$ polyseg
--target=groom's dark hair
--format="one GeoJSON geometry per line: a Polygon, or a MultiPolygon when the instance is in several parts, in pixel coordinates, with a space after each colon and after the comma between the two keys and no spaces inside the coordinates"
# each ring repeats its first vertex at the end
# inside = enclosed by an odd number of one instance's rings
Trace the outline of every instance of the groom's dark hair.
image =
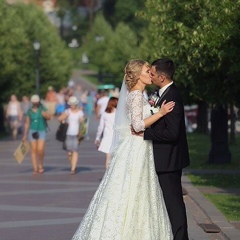
{"type": "Polygon", "coordinates": [[[172,80],[173,80],[173,78],[175,70],[174,63],[171,59],[167,58],[160,58],[162,59],[158,59],[152,62],[151,66],[155,66],[156,71],[158,75],[163,74],[165,74],[167,78],[168,78],[172,80]]]}

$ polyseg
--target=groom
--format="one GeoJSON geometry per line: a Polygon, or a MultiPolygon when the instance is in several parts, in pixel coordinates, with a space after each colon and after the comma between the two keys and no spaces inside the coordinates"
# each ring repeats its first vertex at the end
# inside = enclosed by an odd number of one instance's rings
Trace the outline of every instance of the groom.
{"type": "Polygon", "coordinates": [[[161,188],[172,227],[174,238],[174,240],[188,240],[187,222],[185,205],[183,200],[181,180],[182,173],[182,169],[189,165],[189,159],[188,146],[186,136],[184,113],[184,106],[179,92],[173,81],[174,70],[174,64],[172,60],[167,58],[163,58],[153,61],[150,72],[152,80],[152,82],[160,88],[159,93],[159,101],[158,105],[161,105],[164,100],[167,102],[172,101],[176,102],[173,110],[144,131],[144,140],[152,140],[155,166],[161,188]]]}

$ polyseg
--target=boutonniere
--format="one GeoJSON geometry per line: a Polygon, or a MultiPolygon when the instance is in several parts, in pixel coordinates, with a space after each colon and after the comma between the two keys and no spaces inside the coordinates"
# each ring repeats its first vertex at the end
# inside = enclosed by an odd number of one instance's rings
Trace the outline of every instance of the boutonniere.
{"type": "Polygon", "coordinates": [[[151,106],[150,109],[150,111],[152,115],[158,112],[159,111],[159,107],[157,106],[151,106]]]}
{"type": "Polygon", "coordinates": [[[149,103],[151,107],[150,106],[150,111],[152,115],[155,113],[157,113],[159,111],[160,107],[158,104],[160,98],[159,97],[156,92],[150,95],[149,96],[148,101],[149,99],[149,103]]]}

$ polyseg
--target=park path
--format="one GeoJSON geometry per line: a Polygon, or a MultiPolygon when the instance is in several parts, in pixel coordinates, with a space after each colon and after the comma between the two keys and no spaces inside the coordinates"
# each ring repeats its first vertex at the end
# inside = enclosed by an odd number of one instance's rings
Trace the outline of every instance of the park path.
{"type": "MultiPolygon", "coordinates": [[[[66,240],[71,238],[85,212],[88,205],[104,174],[105,155],[97,151],[93,143],[98,123],[93,117],[90,121],[89,135],[90,139],[83,142],[80,147],[80,153],[79,162],[76,175],[70,175],[68,162],[66,158],[66,152],[62,150],[61,143],[55,140],[55,134],[58,124],[55,118],[49,122],[50,129],[48,136],[46,147],[45,168],[45,174],[33,176],[29,154],[26,158],[19,166],[13,157],[13,153],[19,142],[6,139],[0,141],[0,240],[66,240]]],[[[194,240],[221,239],[240,239],[240,238],[226,238],[225,232],[215,233],[205,233],[198,223],[212,223],[212,217],[207,216],[206,212],[213,214],[217,221],[221,221],[222,227],[227,227],[223,224],[225,220],[214,208],[202,195],[189,181],[185,175],[183,178],[183,185],[187,192],[184,197],[187,209],[190,239],[194,240]]],[[[227,228],[234,232],[232,225],[227,228]]]]}
{"type": "MultiPolygon", "coordinates": [[[[29,154],[20,165],[13,159],[13,153],[20,141],[20,136],[18,141],[13,141],[8,138],[0,140],[0,240],[70,240],[78,226],[88,206],[90,201],[100,182],[105,172],[105,156],[96,150],[94,143],[93,144],[98,123],[93,116],[90,120],[89,139],[82,142],[80,149],[79,161],[76,175],[70,175],[70,168],[66,157],[66,153],[62,148],[61,143],[55,140],[55,134],[58,124],[55,118],[49,122],[50,129],[46,143],[45,169],[45,173],[41,175],[32,175],[32,171],[29,154]]],[[[187,177],[183,175],[183,186],[186,191],[184,198],[186,205],[189,229],[190,240],[221,240],[225,239],[240,240],[240,232],[227,222],[226,218],[207,200],[197,188],[193,186],[187,177]],[[209,224],[211,227],[213,223],[220,227],[220,232],[216,233],[206,233],[199,224],[209,224]]],[[[74,81],[78,81],[82,84],[85,80],[78,72],[74,77],[74,81]]],[[[131,240],[140,240],[138,239],[128,239],[131,240]]]]}

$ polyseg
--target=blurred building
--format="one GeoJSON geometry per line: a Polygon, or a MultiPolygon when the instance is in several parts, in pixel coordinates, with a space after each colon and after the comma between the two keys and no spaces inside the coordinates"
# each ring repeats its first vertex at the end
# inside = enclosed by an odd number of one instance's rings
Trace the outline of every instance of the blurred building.
{"type": "MultiPolygon", "coordinates": [[[[9,4],[20,3],[25,3],[27,4],[31,3],[35,3],[43,8],[45,12],[51,12],[56,11],[56,10],[58,6],[58,0],[6,0],[9,4]]],[[[77,0],[79,1],[72,0],[68,0],[69,4],[72,5],[76,4],[78,8],[85,8],[86,11],[89,11],[89,9],[93,9],[94,11],[102,7],[102,0],[77,0]]]]}
{"type": "MultiPolygon", "coordinates": [[[[62,23],[65,29],[73,28],[72,27],[73,23],[72,23],[68,13],[64,16],[63,22],[61,23],[57,12],[58,12],[59,8],[58,4],[58,0],[5,0],[10,4],[19,3],[23,3],[27,4],[31,3],[35,3],[43,8],[44,11],[50,20],[55,26],[59,28],[62,23]]],[[[102,0],[65,0],[68,1],[70,6],[76,6],[77,9],[79,14],[80,15],[84,17],[88,17],[90,22],[91,20],[92,22],[94,12],[98,11],[102,6],[102,0]]]]}

